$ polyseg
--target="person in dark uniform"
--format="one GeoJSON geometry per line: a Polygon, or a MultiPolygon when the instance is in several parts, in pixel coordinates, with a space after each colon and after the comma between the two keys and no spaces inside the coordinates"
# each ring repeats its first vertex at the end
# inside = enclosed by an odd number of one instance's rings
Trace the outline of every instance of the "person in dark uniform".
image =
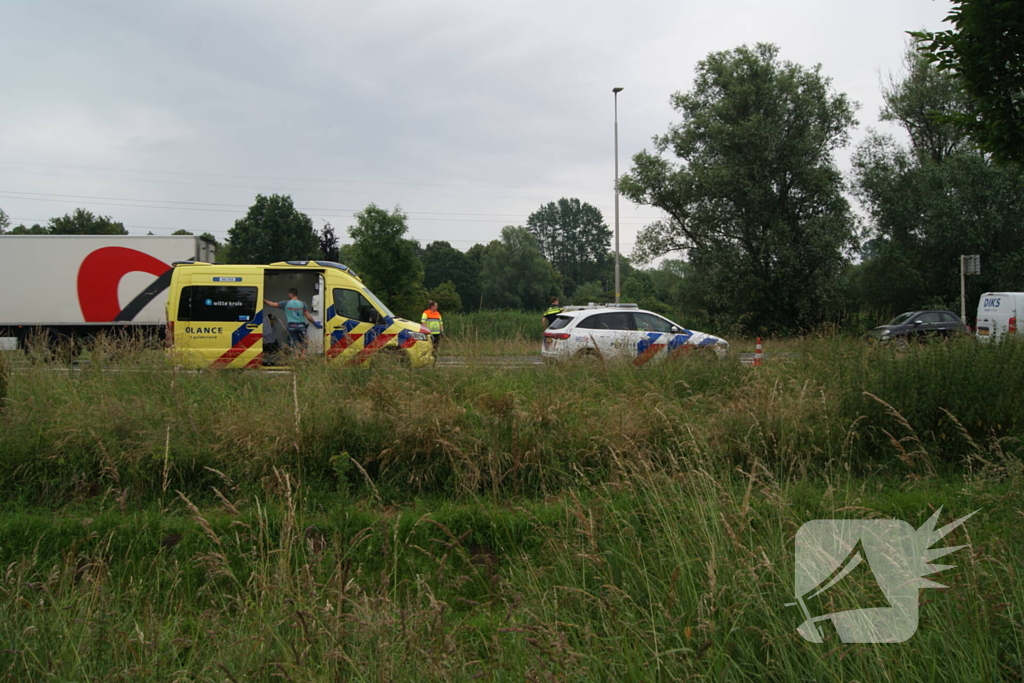
{"type": "Polygon", "coordinates": [[[552,297],[549,308],[544,313],[542,318],[545,328],[549,327],[554,321],[558,314],[562,312],[563,308],[560,306],[558,296],[552,297]]]}

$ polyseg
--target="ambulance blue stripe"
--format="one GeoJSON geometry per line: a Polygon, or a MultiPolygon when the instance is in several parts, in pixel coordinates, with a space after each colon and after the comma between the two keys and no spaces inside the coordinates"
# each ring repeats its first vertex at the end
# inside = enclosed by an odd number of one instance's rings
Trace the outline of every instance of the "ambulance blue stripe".
{"type": "Polygon", "coordinates": [[[231,346],[233,347],[240,343],[242,339],[255,330],[253,330],[248,327],[250,325],[261,325],[262,323],[263,312],[260,309],[257,313],[253,321],[244,323],[235,330],[232,334],[231,346]]]}
{"type": "Polygon", "coordinates": [[[333,342],[337,342],[352,332],[353,329],[359,325],[359,321],[349,319],[344,322],[342,330],[334,330],[331,334],[331,338],[333,342]]]}
{"type": "Polygon", "coordinates": [[[373,342],[386,328],[383,326],[374,326],[363,335],[363,348],[369,347],[373,342]]]}
{"type": "Polygon", "coordinates": [[[325,320],[330,321],[336,314],[335,306],[333,304],[328,307],[326,312],[326,316],[325,320]]]}
{"type": "Polygon", "coordinates": [[[363,335],[363,348],[369,347],[374,341],[378,337],[385,332],[393,324],[393,320],[389,315],[385,320],[384,324],[375,325],[363,335]]]}

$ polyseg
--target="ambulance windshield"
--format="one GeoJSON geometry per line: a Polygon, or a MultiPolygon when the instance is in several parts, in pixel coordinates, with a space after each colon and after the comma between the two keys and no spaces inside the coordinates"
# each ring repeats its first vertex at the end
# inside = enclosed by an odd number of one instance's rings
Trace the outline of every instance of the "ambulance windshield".
{"type": "Polygon", "coordinates": [[[384,313],[385,316],[393,318],[396,317],[383,302],[382,302],[367,288],[363,288],[363,293],[380,311],[384,313]]]}

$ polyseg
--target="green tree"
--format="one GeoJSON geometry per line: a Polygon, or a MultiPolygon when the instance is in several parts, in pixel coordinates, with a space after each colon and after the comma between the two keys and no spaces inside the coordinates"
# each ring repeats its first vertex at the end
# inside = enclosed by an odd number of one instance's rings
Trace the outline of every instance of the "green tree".
{"type": "Polygon", "coordinates": [[[909,147],[900,146],[891,137],[874,134],[859,146],[854,156],[855,191],[870,215],[870,224],[862,262],[848,274],[853,304],[890,313],[925,306],[959,309],[959,255],[981,254],[982,274],[966,280],[972,300],[988,289],[1012,289],[1024,286],[1024,202],[1017,169],[998,165],[971,147],[964,131],[935,116],[935,112],[963,111],[966,99],[955,76],[941,72],[910,47],[906,76],[884,92],[883,114],[901,122],[912,140],[909,147]],[[940,135],[922,136],[920,131],[945,126],[940,135]],[[917,102],[898,116],[892,115],[908,102],[917,102]]]}
{"type": "Polygon", "coordinates": [[[656,155],[645,151],[633,157],[634,169],[620,179],[620,189],[631,201],[661,208],[669,217],[642,230],[633,256],[642,262],[676,251],[685,251],[697,277],[704,282],[706,308],[747,322],[749,329],[781,331],[810,326],[822,319],[835,294],[846,259],[844,251],[855,245],[854,222],[832,154],[848,142],[849,130],[855,123],[853,107],[844,94],[835,94],[818,66],[810,70],[779,59],[777,46],[760,44],[712,54],[698,64],[693,91],[672,96],[672,105],[683,117],[666,135],[655,138],[656,155]],[[677,164],[662,156],[669,151],[681,161],[677,164]]]}
{"type": "Polygon", "coordinates": [[[689,269],[689,264],[680,259],[664,259],[657,268],[647,271],[651,278],[654,285],[656,298],[672,307],[674,311],[682,311],[685,307],[685,298],[682,293],[689,269]]]}
{"type": "Polygon", "coordinates": [[[270,196],[258,195],[244,218],[236,220],[228,235],[230,247],[227,251],[232,263],[245,263],[266,264],[281,261],[315,259],[319,257],[318,238],[310,218],[305,214],[295,209],[292,199],[288,196],[275,194],[270,196]]]}
{"type": "Polygon", "coordinates": [[[571,297],[571,302],[576,305],[586,305],[590,303],[602,303],[610,300],[614,298],[614,293],[608,291],[600,281],[592,281],[577,286],[571,297]]]}
{"type": "Polygon", "coordinates": [[[24,224],[20,224],[9,231],[9,234],[16,235],[45,235],[50,234],[48,229],[38,224],[35,224],[30,227],[26,227],[24,224]]]}
{"type": "Polygon", "coordinates": [[[971,111],[944,113],[943,118],[962,127],[982,149],[992,154],[997,160],[1024,163],[1024,4],[1018,0],[953,0],[953,7],[946,19],[954,28],[940,32],[910,32],[921,44],[922,52],[942,70],[956,75],[970,99],[971,111]]]}
{"type": "Polygon", "coordinates": [[[931,66],[927,58],[921,54],[918,42],[908,46],[903,59],[905,74],[900,78],[890,77],[888,85],[882,88],[884,102],[879,119],[901,125],[910,137],[912,150],[918,158],[941,162],[951,155],[969,150],[971,146],[966,134],[960,127],[951,122],[951,118],[968,113],[970,109],[968,98],[955,78],[931,66]]]}
{"type": "Polygon", "coordinates": [[[467,250],[466,254],[476,274],[475,282],[476,286],[475,293],[471,288],[465,293],[460,295],[463,301],[464,310],[480,310],[483,306],[483,302],[481,273],[483,258],[489,246],[477,243],[467,250]]]}
{"type": "Polygon", "coordinates": [[[554,286],[555,274],[552,265],[544,258],[536,238],[524,227],[507,226],[501,230],[501,240],[495,240],[488,244],[481,262],[481,282],[484,304],[486,308],[539,309],[545,306],[554,286]]]}
{"type": "Polygon", "coordinates": [[[462,303],[461,298],[457,291],[454,283],[450,281],[446,281],[434,288],[430,289],[427,295],[429,299],[438,302],[439,310],[445,313],[457,313],[462,311],[462,303]]]}
{"type": "Polygon", "coordinates": [[[348,232],[353,241],[351,250],[353,266],[366,285],[390,307],[398,313],[407,317],[415,316],[417,307],[422,310],[426,293],[422,286],[423,266],[417,254],[417,243],[405,237],[408,231],[406,215],[397,207],[390,213],[370,203],[363,211],[355,214],[357,225],[349,227],[348,232]]]}
{"type": "Polygon", "coordinates": [[[128,233],[121,222],[115,222],[110,216],[97,216],[88,210],[77,208],[73,213],[50,219],[47,228],[48,234],[59,235],[127,235],[128,233]]]}
{"type": "Polygon", "coordinates": [[[353,246],[350,244],[344,244],[339,246],[338,251],[338,261],[336,262],[346,265],[350,265],[355,263],[355,259],[353,246]]]}
{"type": "Polygon", "coordinates": [[[550,202],[531,214],[527,220],[527,228],[537,239],[543,254],[567,280],[566,293],[571,295],[577,284],[599,277],[611,245],[612,231],[605,223],[601,212],[595,207],[576,198],[562,198],[556,202],[550,202]]]}
{"type": "MultiPolygon", "coordinates": [[[[227,245],[222,245],[212,233],[206,232],[202,232],[200,236],[214,243],[218,250],[227,245]]],[[[185,229],[178,229],[171,233],[172,236],[183,236],[194,235],[194,233],[185,229]]],[[[151,231],[149,235],[153,234],[151,231]]]]}
{"type": "Polygon", "coordinates": [[[340,242],[330,222],[326,222],[318,237],[320,254],[324,260],[334,262],[339,262],[340,254],[340,242]]]}
{"type": "Polygon", "coordinates": [[[10,222],[9,216],[0,208],[0,234],[4,234],[9,226],[10,222]]]}
{"type": "Polygon", "coordinates": [[[453,247],[447,241],[435,241],[427,245],[421,256],[424,268],[424,285],[432,289],[447,281],[452,281],[461,299],[471,306],[478,305],[480,294],[480,286],[479,282],[480,264],[467,254],[453,247]]]}

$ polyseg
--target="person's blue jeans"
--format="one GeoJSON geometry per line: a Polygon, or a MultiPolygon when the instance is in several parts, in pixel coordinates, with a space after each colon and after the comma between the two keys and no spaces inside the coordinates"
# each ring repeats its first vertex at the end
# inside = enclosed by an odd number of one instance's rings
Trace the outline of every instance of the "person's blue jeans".
{"type": "Polygon", "coordinates": [[[298,325],[288,324],[288,336],[287,345],[293,348],[301,349],[305,345],[307,338],[306,329],[305,325],[298,325]]]}

